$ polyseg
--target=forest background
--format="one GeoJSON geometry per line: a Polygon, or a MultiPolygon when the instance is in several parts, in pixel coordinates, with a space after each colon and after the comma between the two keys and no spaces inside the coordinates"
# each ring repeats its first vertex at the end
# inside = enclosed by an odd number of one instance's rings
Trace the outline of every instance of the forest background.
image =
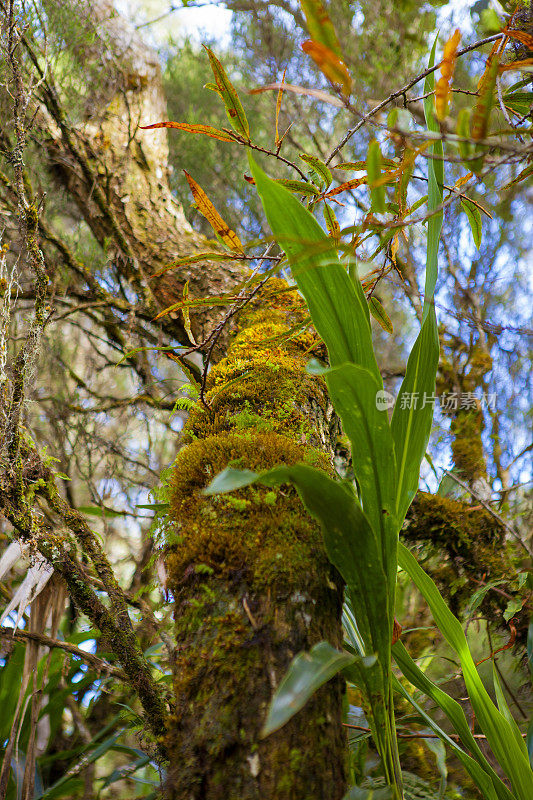
{"type": "MultiPolygon", "coordinates": [[[[296,621],[283,609],[272,625],[283,646],[262,643],[263,596],[277,590],[279,608],[300,603],[299,592],[318,574],[342,591],[313,543],[309,555],[283,550],[284,525],[310,537],[289,491],[287,509],[266,493],[261,514],[250,513],[248,495],[225,496],[223,511],[199,499],[199,462],[186,461],[187,446],[223,434],[253,437],[247,452],[216,451],[207,478],[229,464],[262,469],[302,455],[289,446],[316,447],[345,479],[355,457],[331,407],[303,366],[302,356],[324,358],[304,307],[283,305],[293,280],[274,242],[249,167],[247,149],[231,139],[182,130],[140,129],[165,119],[222,130],[229,124],[205,44],[222,64],[243,105],[258,162],[273,178],[309,184],[285,185],[308,203],[329,188],[319,166],[330,159],[336,193],[315,214],[362,281],[371,307],[373,341],[387,392],[396,399],[423,313],[428,160],[417,132],[424,128],[424,81],[402,89],[425,71],[437,32],[437,63],[456,28],[462,32],[460,49],[488,39],[456,60],[450,106],[439,131],[452,140],[463,108],[472,109],[494,40],[510,20],[530,38],[506,40],[502,62],[523,61],[522,70],[503,71],[494,86],[493,139],[474,175],[462,149],[448,145],[436,307],[440,342],[434,422],[418,493],[401,534],[462,622],[482,679],[493,694],[493,663],[512,716],[525,738],[532,713],[527,647],[531,600],[528,572],[531,552],[530,372],[532,229],[531,144],[531,7],[497,3],[331,2],[327,4],[351,82],[349,93],[300,47],[311,33],[300,3],[238,0],[213,5],[93,0],[15,4],[2,0],[2,94],[0,208],[2,219],[0,370],[2,593],[0,684],[1,797],[157,797],[161,780],[169,797],[304,797],[296,775],[305,774],[317,797],[341,798],[351,784],[383,792],[380,768],[360,690],[332,681],[306,707],[307,720],[331,716],[317,741],[300,741],[298,716],[277,734],[283,746],[260,743],[261,773],[249,744],[238,741],[240,727],[252,726],[255,744],[271,695],[293,656],[324,638],[341,647],[340,608],[320,587],[296,621]],[[384,212],[389,222],[411,212],[410,223],[387,232],[365,180],[370,142],[380,141],[383,169],[395,169],[406,152],[419,147],[403,202],[389,185],[384,212]],[[303,559],[269,586],[242,579],[254,556],[235,542],[249,530],[261,531],[261,558],[303,559]],[[273,654],[275,679],[254,665],[234,683],[251,642],[273,654]],[[188,36],[175,21],[199,12],[211,18],[208,31],[188,36]],[[199,631],[189,609],[217,609],[217,632],[199,631]],[[256,459],[272,429],[288,437],[286,448],[256,459]],[[215,531],[202,552],[183,546],[199,527],[215,531]],[[220,643],[220,603],[227,604],[228,640],[220,643]],[[308,627],[302,621],[320,596],[323,606],[308,627]],[[173,465],[180,452],[183,479],[173,465]],[[341,700],[346,742],[340,732],[341,700]]],[[[396,711],[406,796],[479,798],[479,789],[422,716],[400,698],[396,711]]],[[[396,612],[405,646],[429,678],[462,704],[483,751],[491,757],[468,702],[457,658],[436,628],[421,595],[404,573],[399,573],[396,612]]],[[[453,731],[430,697],[415,696],[449,734],[453,731]]]]}

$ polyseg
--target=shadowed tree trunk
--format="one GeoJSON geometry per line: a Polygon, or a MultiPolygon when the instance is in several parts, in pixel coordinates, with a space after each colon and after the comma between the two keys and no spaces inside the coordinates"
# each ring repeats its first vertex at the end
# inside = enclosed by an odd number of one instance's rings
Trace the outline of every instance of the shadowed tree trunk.
{"type": "MultiPolygon", "coordinates": [[[[338,427],[321,380],[304,373],[312,336],[308,332],[279,345],[278,340],[305,317],[301,301],[280,282],[271,283],[220,337],[216,366],[210,371],[205,399],[191,413],[173,473],[172,526],[168,533],[167,571],[175,602],[175,637],[174,692],[164,745],[170,760],[166,796],[183,799],[341,800],[345,787],[345,743],[341,723],[341,680],[326,685],[293,721],[263,742],[258,738],[269,700],[293,656],[323,639],[341,645],[342,586],[326,558],[319,528],[307,515],[294,489],[249,488],[231,496],[207,498],[200,492],[217,472],[230,463],[260,470],[282,462],[308,461],[330,471],[338,427]]],[[[167,178],[168,147],[165,131],[142,132],[137,127],[167,118],[157,58],[106,0],[72,4],[47,3],[51,30],[59,13],[78,13],[89,42],[78,54],[91,78],[82,121],[71,122],[51,75],[46,75],[41,90],[43,103],[38,119],[48,166],[75,204],[107,255],[117,281],[134,294],[134,314],[148,322],[160,310],[181,299],[186,280],[193,299],[231,292],[246,277],[242,264],[233,262],[193,264],[152,280],[151,275],[175,258],[214,247],[191,229],[170,191],[167,178]]],[[[58,249],[88,297],[116,302],[86,266],[80,264],[45,222],[41,230],[45,242],[58,249]]],[[[225,312],[207,307],[191,313],[193,335],[202,342],[225,312]]],[[[181,344],[191,344],[180,314],[162,320],[167,335],[181,344]]],[[[109,333],[120,342],[120,326],[109,321],[109,333]]]]}

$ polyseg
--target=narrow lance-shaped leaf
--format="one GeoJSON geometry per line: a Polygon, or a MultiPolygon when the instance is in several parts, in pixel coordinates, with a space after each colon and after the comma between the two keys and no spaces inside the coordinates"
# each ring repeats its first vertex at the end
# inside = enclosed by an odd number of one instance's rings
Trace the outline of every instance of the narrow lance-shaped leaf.
{"type": "Polygon", "coordinates": [[[204,45],[205,50],[207,51],[217,87],[225,105],[228,118],[233,128],[247,140],[251,139],[248,121],[241,102],[235,89],[228,77],[222,65],[210,48],[204,45]]]}
{"type": "Polygon", "coordinates": [[[279,134],[279,118],[281,107],[284,86],[286,74],[286,70],[285,68],[283,75],[281,83],[278,90],[277,98],[276,103],[275,126],[275,144],[276,148],[280,147],[281,141],[279,134]]]}
{"type": "Polygon", "coordinates": [[[161,122],[145,126],[140,126],[141,129],[146,130],[162,128],[167,128],[176,129],[195,134],[202,134],[221,141],[235,143],[236,139],[226,132],[207,125],[184,123],[169,121],[167,122],[161,122]]]}
{"type": "Polygon", "coordinates": [[[512,794],[499,777],[483,754],[477,742],[472,733],[464,712],[459,703],[430,680],[420,669],[410,656],[402,642],[398,641],[392,648],[393,657],[405,678],[422,693],[433,700],[441,709],[451,723],[462,744],[472,755],[478,764],[489,777],[500,800],[513,800],[512,794]]]}
{"type": "Polygon", "coordinates": [[[392,334],[393,332],[393,325],[391,320],[380,301],[373,295],[369,297],[368,301],[370,312],[379,324],[387,333],[392,334]]]}
{"type": "Polygon", "coordinates": [[[515,795],[520,800],[529,800],[533,795],[533,772],[527,759],[515,738],[515,732],[503,714],[496,708],[482,682],[478,673],[459,620],[452,614],[433,581],[421,568],[414,557],[404,545],[399,545],[399,564],[409,575],[428,603],[435,622],[446,640],[459,656],[463,676],[474,712],[493,752],[510,781],[515,795]]]}
{"type": "MultiPolygon", "coordinates": [[[[408,359],[406,373],[394,411],[391,423],[391,428],[394,440],[398,473],[397,486],[397,519],[401,522],[418,489],[420,465],[427,447],[433,418],[433,403],[439,354],[439,341],[433,297],[437,279],[439,238],[442,225],[442,210],[438,210],[442,203],[443,193],[443,150],[441,141],[435,141],[428,152],[436,157],[428,159],[428,210],[432,213],[428,221],[425,291],[422,327],[408,359]]],[[[427,96],[424,102],[427,125],[430,131],[439,132],[439,126],[434,114],[431,92],[434,87],[434,76],[432,72],[425,80],[424,91],[427,96]]],[[[429,67],[433,66],[437,39],[431,52],[429,67]]]]}
{"type": "Polygon", "coordinates": [[[217,211],[205,192],[186,170],[183,170],[199,210],[211,225],[214,231],[229,248],[238,252],[245,253],[239,238],[235,232],[231,230],[217,211]]]}
{"type": "Polygon", "coordinates": [[[482,235],[482,219],[480,209],[475,205],[465,198],[461,198],[461,205],[468,219],[475,245],[479,251],[482,235]]]}
{"type": "Polygon", "coordinates": [[[340,226],[335,214],[334,210],[326,203],[324,203],[323,211],[324,217],[328,231],[331,237],[338,243],[340,240],[341,231],[340,226]]]}
{"type": "Polygon", "coordinates": [[[303,194],[307,196],[317,195],[321,193],[318,188],[309,182],[292,179],[276,179],[275,182],[296,194],[303,194]]]}
{"type": "Polygon", "coordinates": [[[269,224],[275,237],[289,259],[293,276],[308,305],[316,330],[326,344],[332,366],[352,362],[368,369],[382,387],[382,380],[375,358],[372,345],[368,306],[360,281],[352,282],[339,260],[335,242],[327,235],[314,218],[286,189],[269,178],[249,155],[251,171],[254,177],[269,224]]]}
{"type": "Polygon", "coordinates": [[[386,209],[386,199],[385,186],[379,182],[382,176],[381,171],[381,152],[379,144],[376,140],[370,142],[368,149],[366,164],[368,183],[371,193],[371,208],[373,212],[380,213],[384,213],[386,209]]]}
{"type": "Polygon", "coordinates": [[[479,764],[460,747],[438,726],[430,715],[426,713],[425,709],[411,696],[397,678],[393,675],[393,682],[395,690],[401,694],[413,707],[417,713],[428,725],[452,750],[461,762],[469,774],[480,791],[484,800],[517,800],[502,783],[503,788],[508,794],[498,794],[490,777],[479,765],[479,764]]]}

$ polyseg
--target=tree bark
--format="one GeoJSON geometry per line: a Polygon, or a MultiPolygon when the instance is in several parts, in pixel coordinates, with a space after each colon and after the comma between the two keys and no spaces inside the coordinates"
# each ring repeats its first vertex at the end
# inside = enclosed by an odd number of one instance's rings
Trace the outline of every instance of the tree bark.
{"type": "MultiPolygon", "coordinates": [[[[307,375],[304,368],[314,337],[310,332],[288,339],[289,329],[305,319],[301,301],[280,282],[270,282],[266,293],[239,317],[238,334],[210,374],[204,401],[192,411],[174,470],[171,527],[168,532],[167,568],[175,603],[176,655],[173,704],[164,743],[171,762],[165,791],[168,798],[264,800],[340,800],[345,790],[345,741],[341,723],[342,681],[335,680],[319,691],[294,720],[263,742],[259,736],[270,698],[294,655],[323,639],[341,646],[342,585],[326,557],[319,528],[307,515],[294,489],[251,488],[223,498],[206,498],[201,492],[214,474],[231,463],[257,469],[303,460],[330,470],[338,427],[321,380],[307,375]]],[[[193,264],[157,279],[150,277],[168,261],[215,246],[192,231],[170,191],[167,176],[168,147],[165,131],[140,132],[138,126],[166,118],[158,60],[128,24],[114,12],[109,0],[73,4],[87,31],[95,34],[81,55],[95,76],[92,93],[85,98],[85,120],[75,124],[69,120],[51,76],[45,76],[40,121],[48,164],[107,253],[118,280],[127,282],[136,296],[137,306],[146,317],[180,299],[187,280],[191,297],[209,297],[231,292],[246,276],[241,262],[193,264]]],[[[222,312],[208,307],[191,314],[193,335],[200,342],[220,320],[222,312]]],[[[171,315],[163,321],[169,334],[184,345],[190,343],[181,315],[171,315]]],[[[221,349],[229,343],[230,328],[221,339],[221,349]]],[[[47,4],[53,22],[55,3],[47,4]]]]}

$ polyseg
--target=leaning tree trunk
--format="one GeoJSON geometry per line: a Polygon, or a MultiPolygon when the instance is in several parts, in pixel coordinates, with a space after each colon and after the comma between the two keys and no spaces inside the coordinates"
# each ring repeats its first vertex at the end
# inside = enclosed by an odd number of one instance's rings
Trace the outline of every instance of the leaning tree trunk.
{"type": "MultiPolygon", "coordinates": [[[[193,409],[174,469],[171,526],[168,532],[168,574],[175,602],[176,662],[174,666],[174,694],[165,743],[170,762],[166,791],[168,798],[293,800],[342,798],[345,786],[345,744],[341,724],[341,681],[327,684],[294,720],[263,742],[258,738],[269,701],[292,657],[325,637],[338,646],[341,641],[342,586],[327,560],[318,526],[307,516],[295,491],[287,486],[274,491],[259,487],[218,498],[207,498],[201,492],[214,474],[231,463],[257,469],[305,460],[329,471],[337,427],[321,380],[304,373],[311,334],[282,339],[305,314],[296,295],[273,283],[239,318],[236,336],[221,338],[223,348],[208,379],[206,403],[193,409]]],[[[231,291],[244,277],[242,264],[221,263],[181,267],[163,280],[150,278],[167,261],[206,248],[206,241],[191,230],[167,183],[167,145],[165,131],[144,133],[136,127],[166,118],[158,60],[106,0],[73,4],[89,33],[94,24],[96,35],[82,52],[94,89],[85,99],[86,122],[72,125],[51,80],[45,75],[41,118],[43,141],[50,168],[77,205],[100,244],[106,248],[117,274],[136,292],[138,313],[146,317],[180,299],[187,279],[191,297],[206,297],[231,291]]],[[[220,319],[220,311],[206,308],[191,315],[193,335],[200,342],[220,319]]],[[[181,318],[166,317],[167,332],[182,344],[190,343],[181,318]]],[[[87,272],[87,291],[100,291],[87,272]]],[[[56,3],[45,1],[53,24],[56,3]]]]}

